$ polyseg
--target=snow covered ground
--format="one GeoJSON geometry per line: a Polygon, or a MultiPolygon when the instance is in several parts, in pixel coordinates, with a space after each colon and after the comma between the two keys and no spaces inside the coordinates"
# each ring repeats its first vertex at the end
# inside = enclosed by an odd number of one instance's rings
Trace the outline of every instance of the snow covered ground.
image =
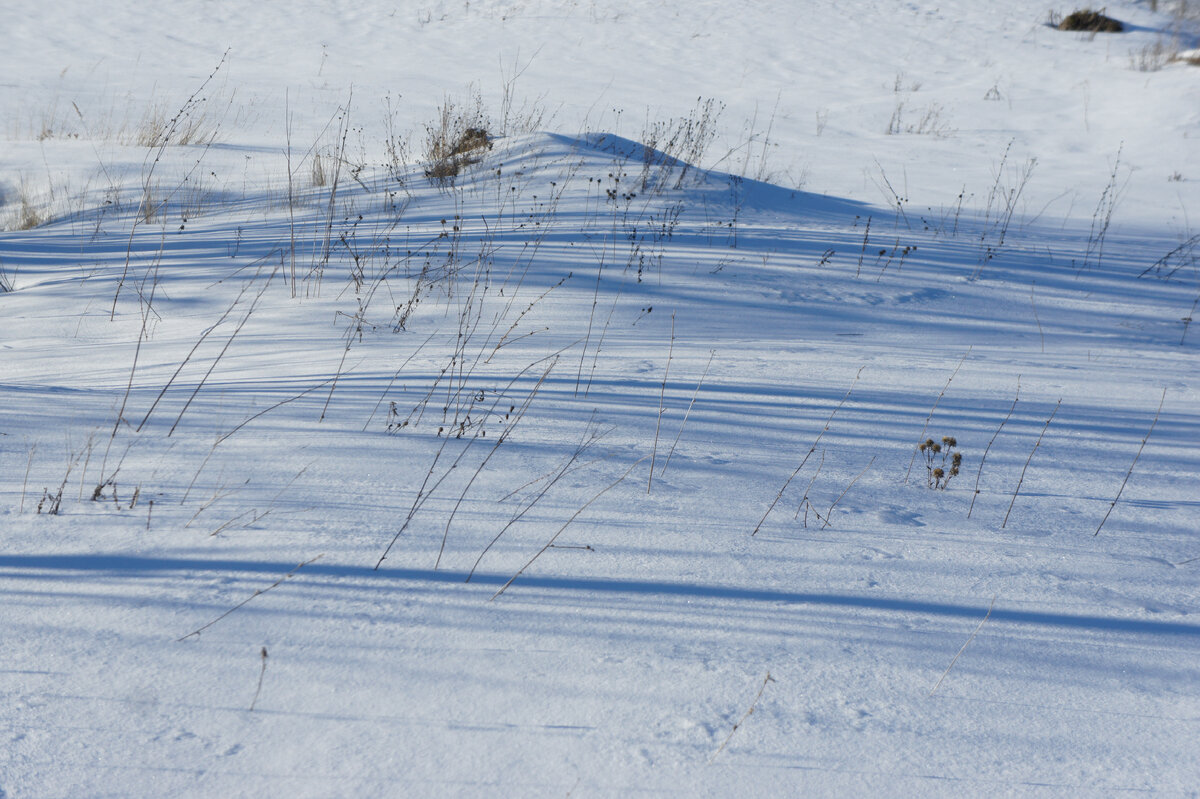
{"type": "Polygon", "coordinates": [[[68,2],[8,4],[0,54],[0,754],[0,798],[106,796],[399,796],[1190,795],[1200,793],[1200,330],[1191,329],[1200,282],[1200,69],[1163,55],[1197,46],[1195,21],[1162,2],[1109,4],[1128,32],[1093,36],[1051,29],[1044,3],[912,2],[814,3],[528,2],[169,4],[147,9],[68,2]],[[431,181],[430,148],[445,109],[450,144],[470,126],[488,130],[489,146],[456,155],[458,175],[431,181]],[[954,461],[916,445],[953,436],[962,466],[943,491],[928,484],[954,461]]]}

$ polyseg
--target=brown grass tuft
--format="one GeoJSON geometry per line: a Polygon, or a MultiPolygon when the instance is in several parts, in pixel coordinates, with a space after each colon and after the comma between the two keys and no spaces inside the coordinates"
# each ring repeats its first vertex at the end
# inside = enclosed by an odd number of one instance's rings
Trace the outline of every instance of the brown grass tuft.
{"type": "Polygon", "coordinates": [[[1118,33],[1123,31],[1124,27],[1122,23],[1100,12],[1088,9],[1074,11],[1058,22],[1057,29],[1065,31],[1118,33]]]}
{"type": "Polygon", "coordinates": [[[482,151],[491,148],[487,118],[482,108],[482,102],[477,95],[467,108],[458,107],[448,99],[440,108],[438,118],[426,127],[426,141],[425,154],[428,165],[425,172],[427,178],[438,184],[446,184],[459,174],[464,167],[480,160],[482,151]]]}

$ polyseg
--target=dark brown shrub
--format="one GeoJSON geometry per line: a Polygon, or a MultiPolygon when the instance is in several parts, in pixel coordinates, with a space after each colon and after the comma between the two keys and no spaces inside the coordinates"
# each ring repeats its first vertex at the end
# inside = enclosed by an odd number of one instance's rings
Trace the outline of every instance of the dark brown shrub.
{"type": "Polygon", "coordinates": [[[1065,17],[1057,26],[1059,30],[1067,31],[1115,33],[1124,31],[1124,27],[1122,23],[1099,12],[1088,9],[1073,12],[1065,17]]]}

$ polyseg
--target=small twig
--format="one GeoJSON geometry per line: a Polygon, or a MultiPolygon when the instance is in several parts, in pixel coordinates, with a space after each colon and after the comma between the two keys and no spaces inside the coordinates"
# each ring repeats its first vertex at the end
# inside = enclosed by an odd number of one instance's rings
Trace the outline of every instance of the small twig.
{"type": "MultiPolygon", "coordinates": [[[[897,209],[897,219],[902,218],[905,222],[907,228],[911,231],[911,225],[904,210],[903,204],[905,199],[900,197],[890,183],[882,166],[881,166],[877,159],[875,162],[885,186],[891,195],[897,209]]],[[[906,173],[905,178],[907,183],[906,173]]]]}
{"type": "Polygon", "coordinates": [[[725,748],[736,732],[754,711],[764,692],[766,685],[774,680],[768,671],[751,705],[735,725],[717,750],[710,758],[709,763],[714,762],[716,758],[725,748]]]}
{"type": "MultiPolygon", "coordinates": [[[[457,467],[475,443],[479,440],[480,436],[471,436],[450,466],[434,481],[432,486],[426,491],[444,451],[451,440],[458,440],[452,435],[448,434],[442,438],[442,442],[426,474],[404,521],[386,547],[374,567],[377,571],[423,505],[457,467]]],[[[546,375],[557,363],[562,350],[533,362],[525,367],[513,377],[502,391],[498,392],[487,415],[491,415],[495,410],[502,397],[508,396],[508,392],[527,371],[536,365],[549,360],[551,364],[546,371],[546,375]]],[[[533,394],[537,392],[536,388],[527,398],[526,403],[531,402],[533,394]]],[[[469,407],[467,415],[472,411],[469,407]]],[[[541,386],[541,379],[537,385],[541,386]]]]}
{"type": "Polygon", "coordinates": [[[77,498],[82,501],[84,490],[87,470],[90,463],[90,459],[94,443],[95,432],[89,435],[87,444],[85,447],[85,452],[84,463],[81,472],[79,487],[77,498]]]}
{"type": "MultiPolygon", "coordinates": [[[[106,446],[101,466],[100,484],[104,484],[108,457],[121,423],[124,419],[124,413],[132,388],[140,354],[141,347],[148,334],[148,323],[154,297],[158,283],[158,266],[155,264],[149,300],[142,308],[142,319],[137,342],[125,391],[123,395],[120,407],[116,415],[113,428],[106,446]]],[[[144,294],[139,290],[139,305],[144,294]]],[[[116,472],[107,479],[111,480],[116,472]]]]}
{"type": "Polygon", "coordinates": [[[261,668],[256,691],[249,710],[252,712],[254,709],[260,694],[265,673],[265,668],[267,663],[268,653],[267,649],[264,645],[261,650],[261,668]]]}
{"type": "MultiPolygon", "coordinates": [[[[971,352],[972,348],[970,345],[967,351],[960,360],[936,399],[931,409],[917,441],[924,441],[929,423],[941,400],[948,389],[952,381],[971,352]]],[[[905,477],[904,484],[907,485],[910,477],[912,467],[919,449],[919,444],[914,447],[913,452],[908,469],[905,477]]]]}
{"type": "MultiPolygon", "coordinates": [[[[562,471],[559,467],[556,467],[532,479],[514,489],[504,496],[497,500],[497,504],[505,502],[512,498],[525,489],[557,474],[562,471]]],[[[600,461],[608,459],[612,455],[602,455],[576,465],[572,465],[564,474],[584,468],[600,461]]]]}
{"type": "Polygon", "coordinates": [[[278,586],[293,577],[299,569],[314,562],[322,557],[323,553],[311,559],[300,564],[266,588],[258,589],[249,597],[206,624],[182,637],[178,638],[176,642],[181,642],[193,636],[197,636],[226,617],[247,604],[255,598],[278,586]]]}
{"type": "Polygon", "coordinates": [[[234,523],[247,516],[253,515],[253,518],[244,526],[248,526],[267,514],[269,510],[259,515],[256,508],[252,508],[232,517],[217,528],[213,532],[209,533],[209,537],[216,536],[233,525],[234,523]]]}
{"type": "Polygon", "coordinates": [[[974,490],[967,517],[969,519],[971,515],[975,501],[980,492],[979,485],[983,466],[991,447],[1002,429],[1011,417],[1019,398],[1020,382],[1020,377],[1018,374],[1017,383],[1017,387],[1012,405],[1007,415],[1002,421],[988,444],[981,458],[974,490]]]}
{"type": "Polygon", "coordinates": [[[164,385],[142,420],[134,431],[139,432],[146,423],[167,391],[195,353],[211,333],[215,331],[225,320],[236,306],[248,289],[248,284],[242,290],[218,320],[211,326],[203,332],[188,354],[179,365],[171,377],[164,385]]]}
{"type": "Polygon", "coordinates": [[[252,415],[218,438],[214,444],[214,448],[235,433],[251,422],[264,415],[284,405],[295,401],[318,389],[331,382],[334,378],[329,378],[291,397],[281,401],[267,408],[252,415]]]}
{"type": "Polygon", "coordinates": [[[1196,234],[1169,252],[1139,274],[1138,278],[1144,277],[1152,271],[1157,272],[1156,276],[1165,279],[1171,279],[1179,271],[1188,265],[1195,264],[1194,250],[1200,243],[1200,234],[1196,234]],[[1176,259],[1176,264],[1172,268],[1171,263],[1172,258],[1176,259]],[[1170,270],[1164,273],[1164,269],[1170,270]]]}
{"type": "Polygon", "coordinates": [[[1010,505],[1002,524],[1002,529],[1005,528],[1010,514],[1022,484],[1028,466],[1034,454],[1040,445],[1046,431],[1061,405],[1061,397],[1047,420],[1042,431],[1029,455],[1023,468],[1017,485],[1014,491],[1010,505]]]}
{"type": "Polygon", "coordinates": [[[513,515],[503,528],[490,540],[477,557],[470,570],[464,582],[470,582],[484,557],[507,531],[527,514],[549,491],[561,478],[571,471],[572,466],[583,453],[599,439],[600,433],[591,431],[590,421],[579,444],[565,463],[557,471],[547,484],[529,501],[517,512],[513,515]]]}
{"type": "Polygon", "coordinates": [[[625,479],[640,463],[645,461],[647,457],[643,457],[632,464],[621,476],[597,493],[574,513],[536,554],[526,563],[488,600],[493,601],[498,597],[528,568],[548,549],[552,547],[561,533],[585,510],[594,502],[625,479]]]}
{"type": "Polygon", "coordinates": [[[752,532],[752,537],[755,536],[787,488],[804,466],[817,447],[823,435],[827,432],[834,417],[850,396],[865,366],[860,367],[849,389],[833,411],[801,462],[785,482],[752,532]]]}
{"type": "Polygon", "coordinates": [[[365,432],[382,402],[405,366],[413,359],[436,334],[436,330],[419,346],[409,355],[396,371],[381,395],[367,421],[364,425],[363,430],[365,432]]]}
{"type": "Polygon", "coordinates": [[[230,347],[255,310],[258,302],[265,293],[278,269],[277,266],[251,303],[249,308],[207,370],[195,387],[192,393],[184,404],[175,421],[166,436],[170,438],[197,395],[230,347]]]}
{"type": "Polygon", "coordinates": [[[860,276],[866,249],[868,245],[869,233],[871,218],[869,216],[865,226],[863,241],[855,277],[856,279],[860,276]]]}
{"type": "Polygon", "coordinates": [[[1181,347],[1184,343],[1189,325],[1193,320],[1198,305],[1200,305],[1200,295],[1199,293],[1188,315],[1182,318],[1183,326],[1180,342],[1179,341],[1181,347]]]}
{"type": "Polygon", "coordinates": [[[683,417],[680,428],[672,444],[662,470],[660,470],[660,478],[664,475],[677,445],[698,395],[698,393],[709,371],[716,350],[712,350],[703,374],[698,382],[688,406],[683,417]]]}
{"type": "Polygon", "coordinates": [[[196,518],[213,504],[239,491],[246,485],[250,484],[251,478],[247,478],[245,482],[231,490],[223,492],[229,484],[223,483],[215,489],[212,497],[208,500],[201,503],[199,508],[195,513],[183,527],[186,530],[196,518]]]}
{"type": "Polygon", "coordinates": [[[588,326],[580,356],[580,361],[578,369],[574,395],[578,397],[578,390],[582,375],[582,371],[591,337],[599,295],[599,289],[604,266],[604,261],[607,248],[607,243],[599,255],[598,269],[592,304],[589,314],[588,326]]]}
{"type": "Polygon", "coordinates": [[[1088,241],[1082,265],[1076,274],[1092,265],[1092,256],[1095,255],[1094,265],[1099,268],[1102,258],[1106,237],[1116,205],[1120,197],[1121,189],[1117,187],[1117,179],[1123,147],[1123,141],[1118,149],[1112,168],[1109,181],[1101,195],[1094,213],[1088,241]]]}
{"type": "Polygon", "coordinates": [[[89,465],[94,443],[94,438],[95,432],[89,435],[85,451],[84,463],[81,472],[78,497],[82,501],[87,471],[89,465]]]}
{"type": "Polygon", "coordinates": [[[27,489],[28,478],[34,456],[38,445],[35,442],[30,449],[25,476],[22,488],[21,498],[19,508],[19,513],[23,513],[23,507],[27,489]]]}
{"type": "Polygon", "coordinates": [[[669,372],[673,354],[673,348],[675,337],[675,313],[673,312],[671,318],[671,337],[668,358],[660,391],[660,399],[656,421],[656,428],[647,485],[647,495],[651,490],[660,428],[665,394],[665,386],[669,376],[669,372]]]}
{"type": "Polygon", "coordinates": [[[873,464],[875,459],[874,455],[867,465],[861,472],[856,475],[843,491],[831,505],[826,512],[822,530],[829,526],[833,509],[853,486],[873,464]]]}
{"type": "Polygon", "coordinates": [[[998,594],[993,596],[993,599],[986,614],[977,627],[955,656],[930,693],[930,698],[935,693],[951,670],[959,658],[976,636],[990,616],[994,607],[998,594]]]}
{"type": "Polygon", "coordinates": [[[794,515],[794,519],[798,518],[801,509],[805,509],[804,527],[807,528],[807,522],[808,508],[812,506],[808,498],[809,493],[822,469],[825,458],[826,452],[822,450],[821,457],[817,467],[803,495],[794,515]]]}
{"type": "Polygon", "coordinates": [[[1118,501],[1146,444],[1158,421],[1165,398],[1166,392],[1165,386],[1154,418],[1150,427],[1146,435],[1143,439],[1118,492],[1116,496],[1110,504],[1109,508],[1093,535],[1098,535],[1118,501]]]}
{"type": "Polygon", "coordinates": [[[446,521],[443,537],[435,564],[433,569],[438,570],[445,549],[451,524],[467,494],[492,457],[523,418],[551,371],[557,363],[556,359],[549,366],[521,404],[521,406],[510,419],[496,440],[492,448],[482,460],[462,491],[446,521]]]}

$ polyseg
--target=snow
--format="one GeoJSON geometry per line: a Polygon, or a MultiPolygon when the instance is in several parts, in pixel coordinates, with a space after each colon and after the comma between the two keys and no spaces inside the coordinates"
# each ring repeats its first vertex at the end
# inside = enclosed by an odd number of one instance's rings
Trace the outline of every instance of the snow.
{"type": "Polygon", "coordinates": [[[1195,46],[1194,21],[1134,2],[1108,6],[1132,32],[1091,37],[1054,31],[1036,2],[757,3],[476,3],[176,5],[149,8],[19,3],[5,15],[0,141],[0,363],[0,798],[97,796],[363,796],[1192,795],[1200,784],[1200,402],[1195,329],[1200,243],[1188,217],[1200,203],[1200,70],[1181,61],[1140,72],[1136,54],[1178,31],[1180,50],[1195,46]],[[486,117],[492,142],[444,186],[425,178],[426,135],[443,103],[486,117]],[[945,490],[932,490],[919,441],[954,436],[964,465],[945,490]],[[688,120],[713,139],[676,162],[644,149],[688,120]],[[174,134],[160,147],[137,142],[153,122],[174,134]]]}

